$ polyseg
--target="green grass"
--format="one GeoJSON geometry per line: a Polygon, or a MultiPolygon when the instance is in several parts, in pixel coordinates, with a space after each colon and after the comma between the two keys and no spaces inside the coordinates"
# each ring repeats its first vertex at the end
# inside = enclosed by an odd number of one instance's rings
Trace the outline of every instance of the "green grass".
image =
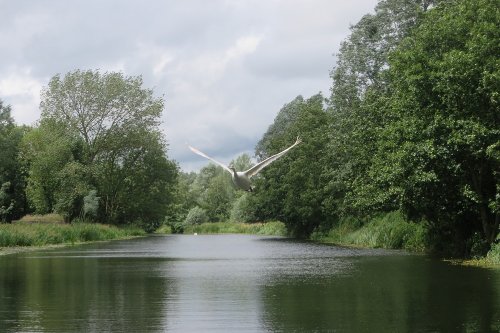
{"type": "Polygon", "coordinates": [[[262,235],[285,236],[286,234],[286,229],[284,223],[277,221],[271,221],[273,222],[259,223],[241,223],[225,222],[205,223],[198,225],[189,226],[185,227],[184,232],[186,234],[191,234],[195,233],[202,234],[252,234],[262,235]]]}
{"type": "Polygon", "coordinates": [[[427,230],[424,224],[418,224],[405,221],[401,213],[396,211],[382,215],[373,219],[369,222],[360,226],[356,223],[352,223],[352,220],[345,220],[341,222],[326,233],[312,233],[311,239],[322,242],[350,246],[354,246],[375,248],[404,249],[416,252],[422,252],[426,250],[426,240],[427,230]]]}
{"type": "Polygon", "coordinates": [[[114,226],[99,224],[80,223],[76,224],[42,223],[32,223],[18,222],[14,224],[0,224],[0,247],[31,246],[41,246],[57,244],[71,244],[83,242],[119,239],[142,235],[146,234],[141,229],[135,228],[119,228],[114,226]]]}

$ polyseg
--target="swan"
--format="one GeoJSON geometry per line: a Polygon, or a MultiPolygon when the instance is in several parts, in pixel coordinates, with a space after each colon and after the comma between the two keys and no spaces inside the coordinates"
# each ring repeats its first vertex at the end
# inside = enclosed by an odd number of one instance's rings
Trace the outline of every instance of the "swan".
{"type": "Polygon", "coordinates": [[[294,144],[282,151],[265,159],[259,163],[245,171],[237,171],[231,166],[229,167],[222,163],[210,157],[204,153],[193,147],[188,145],[189,149],[193,152],[214,162],[230,173],[232,178],[233,183],[239,188],[246,191],[251,192],[253,191],[251,184],[250,178],[254,176],[264,168],[285,154],[290,150],[297,145],[303,141],[298,137],[297,138],[294,144]]]}

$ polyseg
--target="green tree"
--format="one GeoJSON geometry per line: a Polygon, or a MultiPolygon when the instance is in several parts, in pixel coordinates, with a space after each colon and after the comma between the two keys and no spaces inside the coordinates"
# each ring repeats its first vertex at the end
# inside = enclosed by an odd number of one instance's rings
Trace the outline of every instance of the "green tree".
{"type": "Polygon", "coordinates": [[[82,171],[83,167],[78,158],[81,154],[82,147],[78,137],[74,136],[64,125],[53,120],[44,120],[37,128],[33,128],[24,136],[22,144],[22,157],[27,166],[28,171],[27,192],[28,200],[38,214],[57,212],[62,214],[67,222],[78,214],[78,208],[81,204],[82,196],[86,189],[82,189],[82,183],[88,176],[82,171]]]}
{"type": "Polygon", "coordinates": [[[206,210],[198,206],[194,206],[196,207],[191,208],[188,213],[184,221],[184,225],[194,225],[201,224],[207,222],[208,222],[208,216],[206,210]]]}
{"type": "Polygon", "coordinates": [[[239,197],[235,199],[232,205],[230,212],[230,220],[234,222],[257,222],[256,207],[256,199],[255,201],[256,196],[252,193],[238,191],[242,193],[239,197]]]}
{"type": "Polygon", "coordinates": [[[230,175],[219,167],[217,167],[220,171],[217,175],[211,178],[206,191],[204,192],[203,201],[211,222],[226,221],[229,217],[231,207],[234,196],[234,189],[230,179],[230,175]]]}
{"type": "Polygon", "coordinates": [[[327,218],[323,209],[324,193],[322,178],[326,145],[328,141],[329,116],[324,107],[324,98],[319,94],[305,100],[299,96],[290,105],[285,105],[277,116],[277,120],[264,135],[257,148],[266,147],[265,150],[257,150],[256,155],[264,158],[282,150],[299,136],[303,138],[303,142],[292,151],[262,171],[256,182],[256,215],[261,220],[277,219],[283,221],[291,232],[298,236],[307,236],[322,223],[327,223],[327,218]],[[294,113],[288,118],[293,120],[281,122],[282,117],[281,113],[294,113]],[[284,126],[286,131],[279,127],[284,126]]]}
{"type": "Polygon", "coordinates": [[[418,23],[422,15],[432,5],[442,1],[434,0],[381,0],[375,8],[375,13],[364,15],[358,23],[351,27],[351,34],[341,45],[337,58],[337,64],[330,74],[333,80],[331,91],[330,105],[339,113],[348,112],[359,107],[368,88],[383,87],[387,84],[386,77],[382,74],[388,67],[388,54],[396,48],[400,42],[418,23]]]}
{"type": "Polygon", "coordinates": [[[385,126],[393,121],[394,117],[386,105],[390,95],[390,79],[386,72],[389,66],[389,55],[400,43],[419,23],[424,13],[438,1],[406,0],[385,0],[378,3],[373,14],[367,14],[352,28],[350,36],[342,43],[335,68],[331,73],[333,81],[329,103],[329,111],[332,117],[324,176],[327,195],[324,205],[332,219],[341,217],[354,216],[360,219],[365,219],[375,212],[398,209],[398,203],[383,186],[374,182],[370,170],[381,133],[385,126]]]}
{"type": "Polygon", "coordinates": [[[85,143],[85,162],[89,163],[104,156],[108,156],[110,151],[115,151],[130,143],[125,139],[133,133],[150,130],[156,131],[164,104],[162,98],[154,98],[152,89],[144,89],[141,77],[125,76],[121,73],[113,72],[102,74],[98,71],[89,70],[85,71],[76,70],[68,73],[63,78],[59,75],[54,76],[42,91],[40,107],[42,114],[42,119],[55,119],[64,123],[69,129],[78,133],[85,143]]]}
{"type": "Polygon", "coordinates": [[[173,199],[172,195],[177,175],[177,166],[167,159],[165,142],[158,127],[164,100],[153,96],[152,90],[142,88],[142,77],[127,77],[120,73],[101,73],[97,71],[77,71],[70,72],[63,77],[56,74],[42,92],[40,128],[35,131],[27,149],[31,152],[30,176],[32,197],[40,211],[57,210],[70,219],[84,214],[84,199],[93,190],[98,201],[98,220],[120,224],[135,221],[148,229],[163,220],[173,199]],[[51,175],[46,174],[46,170],[52,170],[51,175]]]}
{"type": "Polygon", "coordinates": [[[400,202],[405,212],[413,218],[424,218],[430,221],[447,244],[456,244],[458,249],[477,229],[481,231],[485,240],[490,243],[494,241],[498,233],[500,219],[498,210],[500,157],[500,115],[499,111],[500,63],[498,59],[500,52],[500,17],[497,0],[462,0],[446,4],[429,11],[421,25],[401,45],[391,58],[390,78],[393,86],[389,106],[398,118],[385,129],[374,168],[388,171],[384,173],[372,172],[388,185],[389,189],[400,202]]]}
{"type": "Polygon", "coordinates": [[[20,143],[26,128],[16,126],[11,116],[11,107],[4,105],[2,100],[0,100],[0,222],[8,222],[20,217],[25,213],[27,209],[25,193],[25,174],[19,156],[19,151],[20,143]]]}
{"type": "Polygon", "coordinates": [[[178,176],[178,180],[173,191],[173,199],[169,208],[169,212],[166,217],[165,223],[173,228],[175,232],[185,219],[190,209],[196,206],[198,201],[198,197],[200,194],[193,189],[193,183],[195,182],[197,175],[195,172],[186,173],[181,171],[178,176]]]}

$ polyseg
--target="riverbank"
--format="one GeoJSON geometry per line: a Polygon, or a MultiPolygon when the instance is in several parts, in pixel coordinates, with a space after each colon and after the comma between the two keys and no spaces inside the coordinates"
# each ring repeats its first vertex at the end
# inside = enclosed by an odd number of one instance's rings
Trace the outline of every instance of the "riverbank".
{"type": "MultiPolygon", "coordinates": [[[[429,232],[425,224],[421,223],[414,223],[406,221],[399,212],[392,212],[374,218],[365,224],[361,225],[347,219],[334,226],[330,230],[321,232],[314,232],[310,237],[311,240],[322,243],[353,247],[370,248],[403,249],[415,253],[429,253],[431,246],[428,241],[429,237],[429,232]]],[[[470,259],[444,259],[455,264],[491,268],[500,268],[500,239],[497,238],[497,243],[493,244],[489,252],[483,257],[477,257],[470,259]]]]}
{"type": "Polygon", "coordinates": [[[138,228],[120,228],[113,226],[100,224],[80,223],[71,224],[49,223],[38,223],[18,222],[11,224],[0,224],[0,254],[7,254],[20,251],[24,251],[30,248],[37,249],[43,247],[64,246],[96,241],[101,241],[123,239],[145,235],[144,231],[138,228]]]}
{"type": "Polygon", "coordinates": [[[402,249],[414,252],[426,252],[427,247],[426,240],[426,235],[427,231],[424,225],[408,222],[404,220],[399,212],[392,212],[387,214],[375,217],[366,224],[361,225],[349,219],[345,219],[327,231],[322,231],[314,232],[310,237],[310,239],[318,242],[345,246],[350,246],[372,248],[402,249]]]}
{"type": "Polygon", "coordinates": [[[224,222],[203,223],[198,225],[193,225],[184,227],[183,234],[249,234],[275,236],[286,236],[287,234],[286,228],[284,223],[277,221],[269,221],[271,222],[259,223],[246,223],[224,222]]]}

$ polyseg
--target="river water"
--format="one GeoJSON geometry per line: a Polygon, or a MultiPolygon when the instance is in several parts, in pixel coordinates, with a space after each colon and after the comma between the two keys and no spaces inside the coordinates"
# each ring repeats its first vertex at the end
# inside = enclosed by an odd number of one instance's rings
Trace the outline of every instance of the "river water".
{"type": "Polygon", "coordinates": [[[209,235],[205,236],[171,235],[102,243],[0,256],[0,332],[500,332],[500,270],[458,266],[425,256],[396,251],[349,249],[281,238],[243,235],[209,235]]]}

